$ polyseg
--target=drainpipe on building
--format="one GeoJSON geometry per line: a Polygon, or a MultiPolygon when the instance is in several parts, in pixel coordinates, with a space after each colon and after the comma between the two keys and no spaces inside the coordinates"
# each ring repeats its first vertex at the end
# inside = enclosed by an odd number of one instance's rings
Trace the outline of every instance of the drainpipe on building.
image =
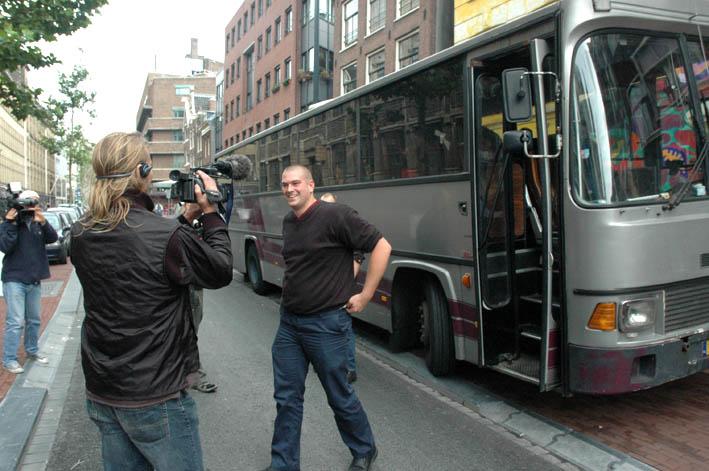
{"type": "Polygon", "coordinates": [[[454,2],[450,0],[436,0],[436,16],[435,29],[436,33],[435,40],[435,47],[434,54],[453,45],[454,33],[454,2]]]}

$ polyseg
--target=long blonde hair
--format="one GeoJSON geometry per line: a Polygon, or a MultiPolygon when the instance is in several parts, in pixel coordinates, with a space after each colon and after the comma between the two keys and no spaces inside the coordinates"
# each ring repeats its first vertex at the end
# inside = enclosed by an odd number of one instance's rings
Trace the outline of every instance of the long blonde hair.
{"type": "Polygon", "coordinates": [[[92,168],[97,177],[129,174],[125,177],[97,179],[93,185],[88,198],[88,214],[82,222],[83,228],[101,232],[111,231],[127,217],[130,207],[130,200],[124,195],[127,190],[147,191],[147,179],[139,177],[138,166],[142,163],[150,163],[150,156],[147,144],[141,133],[128,133],[116,132],[103,137],[95,146],[92,155],[92,168]]]}

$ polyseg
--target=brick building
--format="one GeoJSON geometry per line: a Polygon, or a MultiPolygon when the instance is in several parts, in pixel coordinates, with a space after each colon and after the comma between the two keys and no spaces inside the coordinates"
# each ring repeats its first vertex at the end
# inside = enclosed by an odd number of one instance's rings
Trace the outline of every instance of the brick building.
{"type": "Polygon", "coordinates": [[[210,102],[214,103],[215,95],[215,72],[205,72],[199,75],[181,76],[150,73],[147,77],[137,116],[137,130],[145,135],[150,150],[153,166],[153,177],[156,181],[168,179],[169,170],[181,167],[185,164],[184,143],[184,133],[185,103],[194,98],[196,110],[201,111],[209,110],[210,102]]]}
{"type": "Polygon", "coordinates": [[[335,30],[336,64],[334,75],[335,97],[402,68],[410,64],[452,45],[453,35],[453,2],[438,0],[344,0],[336,12],[335,30]]]}
{"type": "Polygon", "coordinates": [[[332,0],[246,0],[225,28],[225,70],[224,74],[223,147],[227,147],[294,115],[315,103],[333,96],[332,78],[334,59],[334,17],[332,0]]]}

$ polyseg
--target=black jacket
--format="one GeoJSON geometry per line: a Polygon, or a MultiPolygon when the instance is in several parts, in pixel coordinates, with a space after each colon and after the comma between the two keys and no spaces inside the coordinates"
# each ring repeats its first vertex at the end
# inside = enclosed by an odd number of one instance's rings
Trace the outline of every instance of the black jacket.
{"type": "Polygon", "coordinates": [[[36,283],[43,279],[49,278],[50,274],[46,250],[46,244],[55,242],[58,238],[57,233],[47,221],[42,225],[36,222],[25,223],[4,221],[0,226],[0,250],[5,254],[2,269],[2,282],[19,282],[27,284],[36,283]]]}
{"type": "Polygon", "coordinates": [[[125,222],[108,232],[83,231],[79,222],[72,229],[72,259],[84,291],[85,319],[82,328],[82,363],[88,392],[108,400],[127,401],[144,401],[164,397],[185,388],[188,374],[197,370],[199,363],[196,332],[193,325],[187,283],[214,289],[227,285],[232,279],[232,261],[229,237],[224,223],[214,224],[204,233],[204,240],[199,239],[193,229],[174,220],[161,217],[140,206],[133,206],[125,222]],[[179,259],[175,265],[180,267],[185,284],[176,283],[168,274],[166,259],[169,255],[179,259]],[[168,247],[176,244],[180,248],[168,251],[168,247]]]}

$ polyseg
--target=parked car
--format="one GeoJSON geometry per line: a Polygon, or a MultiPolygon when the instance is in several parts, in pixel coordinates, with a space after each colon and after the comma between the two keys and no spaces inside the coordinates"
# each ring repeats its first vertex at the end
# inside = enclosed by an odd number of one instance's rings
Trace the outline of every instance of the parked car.
{"type": "Polygon", "coordinates": [[[61,264],[67,264],[67,257],[70,252],[70,229],[71,227],[65,214],[60,212],[45,212],[44,215],[48,223],[54,228],[57,233],[58,237],[57,241],[46,245],[47,256],[49,261],[57,261],[61,264]]]}
{"type": "Polygon", "coordinates": [[[78,218],[76,215],[75,211],[68,208],[48,208],[45,213],[49,212],[54,213],[60,213],[65,215],[70,225],[72,225],[78,218]]]}
{"type": "Polygon", "coordinates": [[[73,212],[75,216],[74,219],[77,220],[80,218],[83,213],[82,209],[77,205],[73,204],[60,204],[57,206],[61,209],[65,209],[69,210],[73,212]]]}

